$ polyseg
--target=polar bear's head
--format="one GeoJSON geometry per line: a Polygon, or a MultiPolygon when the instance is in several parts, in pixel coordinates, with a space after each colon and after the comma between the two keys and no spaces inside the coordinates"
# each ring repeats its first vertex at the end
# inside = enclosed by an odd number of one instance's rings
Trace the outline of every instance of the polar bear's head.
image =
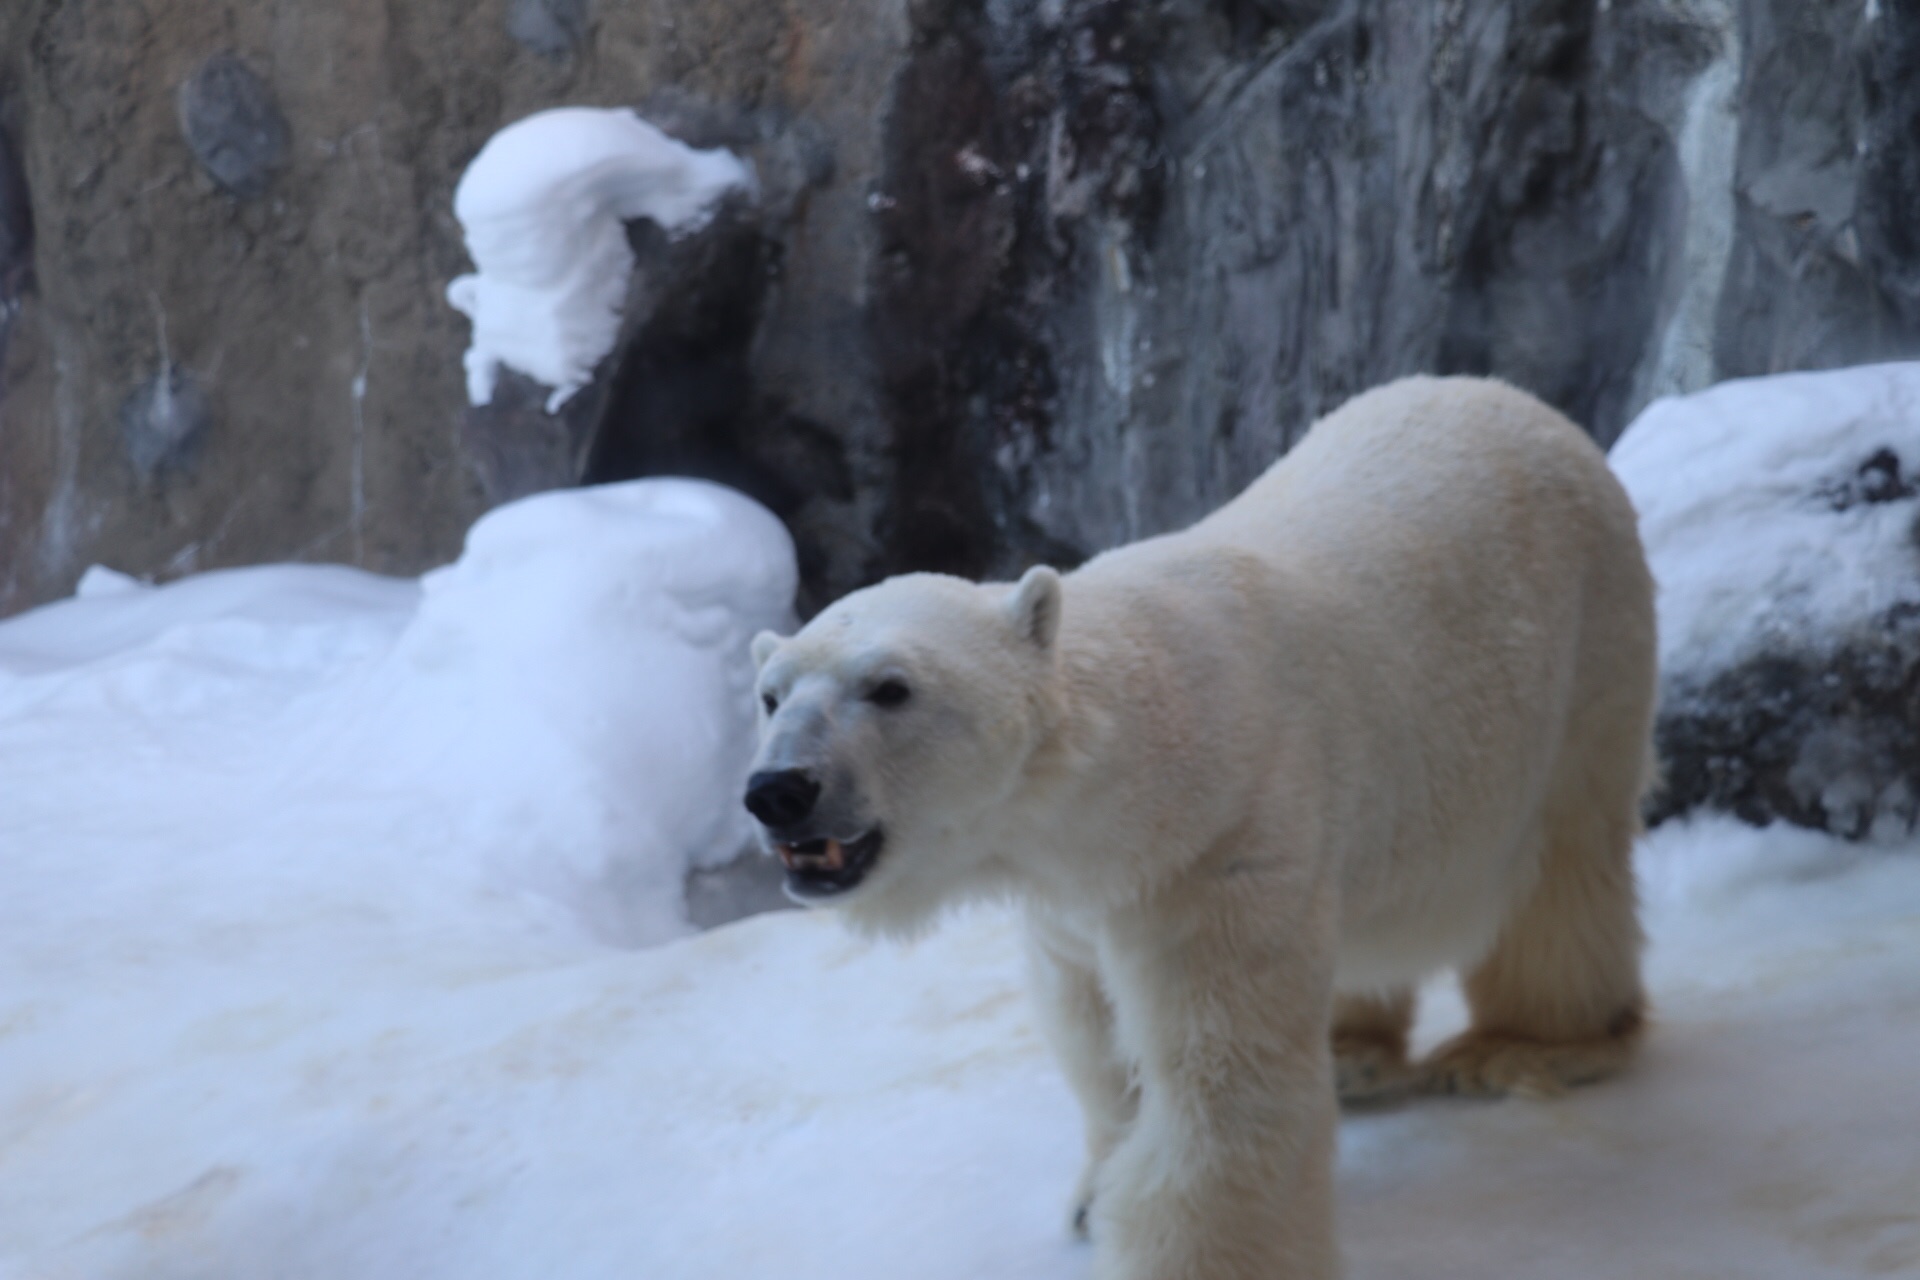
{"type": "Polygon", "coordinates": [[[993,889],[1003,876],[1006,850],[990,837],[1020,786],[1029,758],[1048,732],[1054,701],[1054,643],[1061,611],[1061,581],[1051,569],[1035,568],[1016,585],[977,585],[957,578],[920,574],[895,578],[842,599],[786,641],[765,632],[754,640],[761,708],[760,743],[745,797],[766,845],[785,864],[787,894],[802,903],[843,905],[861,926],[902,933],[923,924],[944,904],[993,889]]]}

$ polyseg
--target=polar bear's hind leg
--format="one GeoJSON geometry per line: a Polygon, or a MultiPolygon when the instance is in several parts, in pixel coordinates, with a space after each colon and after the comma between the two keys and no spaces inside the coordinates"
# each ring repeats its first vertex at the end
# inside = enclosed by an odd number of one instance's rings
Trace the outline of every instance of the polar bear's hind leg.
{"type": "Polygon", "coordinates": [[[1332,1026],[1332,1039],[1338,1095],[1344,1106],[1388,1103],[1406,1095],[1417,1080],[1408,1056],[1408,1043],[1415,1012],[1415,992],[1404,988],[1382,993],[1347,994],[1336,997],[1332,1026]]]}
{"type": "Polygon", "coordinates": [[[1422,1065],[1422,1091],[1454,1094],[1547,1096],[1619,1073],[1631,1059],[1645,1028],[1645,1001],[1639,970],[1640,941],[1630,851],[1636,829],[1637,783],[1628,790],[1632,800],[1578,807],[1549,817],[1540,835],[1542,859],[1538,881],[1508,922],[1491,952],[1464,976],[1463,985],[1472,1016],[1469,1030],[1441,1047],[1422,1065]]]}

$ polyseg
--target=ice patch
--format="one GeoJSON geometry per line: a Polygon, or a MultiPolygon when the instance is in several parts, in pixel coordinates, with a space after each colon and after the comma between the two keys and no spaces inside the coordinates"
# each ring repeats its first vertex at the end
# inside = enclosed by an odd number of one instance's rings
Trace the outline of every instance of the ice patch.
{"type": "Polygon", "coordinates": [[[470,164],[456,189],[454,207],[478,272],[454,279],[446,293],[451,304],[472,319],[473,335],[465,360],[470,401],[477,405],[491,403],[499,366],[504,364],[554,388],[546,407],[553,413],[590,380],[594,367],[614,346],[634,259],[622,222],[648,218],[673,235],[703,226],[724,194],[754,186],[749,167],[725,149],[697,150],[683,145],[626,109],[571,107],[538,112],[495,133],[470,164]]]}

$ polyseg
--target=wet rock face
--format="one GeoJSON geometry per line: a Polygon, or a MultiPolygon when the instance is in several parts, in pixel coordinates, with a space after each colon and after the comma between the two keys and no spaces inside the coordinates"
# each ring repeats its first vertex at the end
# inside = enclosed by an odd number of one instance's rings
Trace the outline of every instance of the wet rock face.
{"type": "Polygon", "coordinates": [[[460,439],[464,452],[491,505],[499,505],[535,493],[571,485],[581,477],[589,427],[586,412],[591,406],[576,395],[558,414],[546,413],[544,406],[551,390],[514,370],[502,368],[491,403],[464,408],[460,421],[460,439]]]}
{"type": "MultiPolygon", "coordinates": [[[[33,282],[33,221],[31,204],[19,158],[5,129],[0,127],[0,371],[5,369],[8,340],[13,323],[33,282]]],[[[4,379],[0,379],[0,401],[4,401],[6,389],[4,379]]]]}
{"type": "Polygon", "coordinates": [[[5,129],[0,127],[0,326],[12,314],[31,285],[34,241],[34,227],[32,207],[19,157],[5,129]]]}
{"type": "Polygon", "coordinates": [[[291,131],[268,86],[232,53],[219,53],[208,59],[179,89],[179,112],[182,132],[199,163],[222,188],[244,200],[264,195],[275,174],[286,165],[291,131]]]}
{"type": "Polygon", "coordinates": [[[1884,4],[1879,19],[1869,28],[1862,53],[1862,115],[1856,214],[1863,266],[1882,294],[1908,324],[1920,323],[1920,220],[1913,215],[1920,206],[1920,74],[1920,6],[1905,2],[1884,4]]]}
{"type": "Polygon", "coordinates": [[[166,472],[184,469],[192,464],[207,433],[211,419],[206,398],[197,379],[181,366],[170,364],[131,393],[121,407],[119,418],[126,459],[141,480],[150,481],[166,472]]]}
{"type": "Polygon", "coordinates": [[[1608,442],[1649,398],[1736,375],[1920,354],[1920,11],[1901,3],[1809,5],[1797,0],[1048,0],[852,0],[772,6],[757,0],[423,0],[315,5],[290,0],[26,0],[0,8],[0,118],[19,158],[17,183],[0,167],[1,287],[30,259],[41,289],[19,309],[0,381],[0,612],[63,593],[88,562],[159,573],[192,546],[203,565],[310,556],[411,573],[449,557],[485,506],[545,486],[671,470],[734,482],[780,511],[801,546],[808,610],[883,574],[920,567],[1005,576],[1038,559],[1068,565],[1111,545],[1186,524],[1240,490],[1324,412],[1363,388],[1414,370],[1494,373],[1537,391],[1608,442]],[[561,419],[542,420],[516,393],[470,411],[458,371],[466,329],[441,292],[467,266],[449,204],[459,173],[491,132],[533,110],[573,102],[633,103],[687,142],[736,148],[761,176],[760,204],[677,246],[645,242],[621,346],[561,419]],[[121,402],[166,359],[197,372],[220,405],[222,442],[199,452],[190,488],[130,484],[121,402]]]}

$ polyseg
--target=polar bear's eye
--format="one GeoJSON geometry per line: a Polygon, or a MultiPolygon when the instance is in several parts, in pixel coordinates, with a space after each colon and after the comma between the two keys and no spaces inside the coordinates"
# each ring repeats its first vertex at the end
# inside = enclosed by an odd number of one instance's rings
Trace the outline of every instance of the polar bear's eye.
{"type": "Polygon", "coordinates": [[[779,704],[777,698],[771,693],[763,693],[761,697],[762,704],[767,714],[771,715],[776,712],[779,704]]]}
{"type": "Polygon", "coordinates": [[[869,691],[867,697],[870,702],[884,708],[898,707],[908,701],[910,694],[910,688],[901,680],[890,678],[880,682],[869,691]]]}

